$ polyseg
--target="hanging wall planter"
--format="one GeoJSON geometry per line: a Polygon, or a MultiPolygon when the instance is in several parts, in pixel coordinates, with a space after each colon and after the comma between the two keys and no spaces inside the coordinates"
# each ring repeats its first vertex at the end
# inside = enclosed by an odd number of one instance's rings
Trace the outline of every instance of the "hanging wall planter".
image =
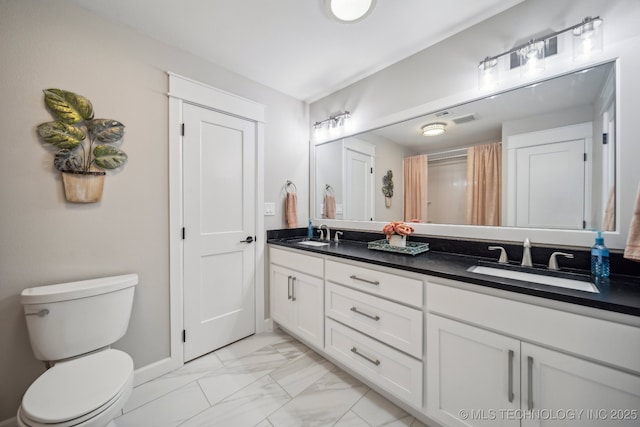
{"type": "Polygon", "coordinates": [[[98,169],[117,169],[127,162],[127,154],[113,145],[123,138],[124,125],[116,120],[108,119],[95,119],[92,104],[87,98],[69,91],[57,89],[48,89],[43,91],[45,95],[45,104],[57,120],[40,124],[37,129],[40,136],[47,142],[58,148],[54,158],[54,167],[62,173],[66,200],[70,202],[81,203],[94,203],[101,200],[104,182],[105,172],[98,169]]]}

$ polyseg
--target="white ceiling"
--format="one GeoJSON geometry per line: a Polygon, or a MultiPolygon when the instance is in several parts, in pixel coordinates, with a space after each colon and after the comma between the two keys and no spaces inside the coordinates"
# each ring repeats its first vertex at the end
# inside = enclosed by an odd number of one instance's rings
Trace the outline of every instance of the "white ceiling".
{"type": "Polygon", "coordinates": [[[122,24],[169,45],[179,48],[243,76],[301,100],[311,102],[346,86],[517,4],[524,0],[378,0],[374,11],[365,20],[352,24],[339,23],[329,17],[324,0],[70,0],[104,17],[122,24]]]}

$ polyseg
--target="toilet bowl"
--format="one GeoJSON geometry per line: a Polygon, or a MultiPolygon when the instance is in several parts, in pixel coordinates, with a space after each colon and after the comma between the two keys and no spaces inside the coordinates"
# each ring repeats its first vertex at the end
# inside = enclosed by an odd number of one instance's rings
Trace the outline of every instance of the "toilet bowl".
{"type": "Polygon", "coordinates": [[[24,394],[17,416],[17,424],[21,427],[102,427],[113,425],[112,420],[122,414],[122,410],[132,391],[133,385],[134,366],[131,357],[124,352],[108,346],[124,335],[128,324],[133,298],[133,288],[139,279],[133,274],[27,289],[21,293],[29,334],[35,357],[53,365],[34,381],[24,394]]]}
{"type": "Polygon", "coordinates": [[[93,354],[57,364],[42,375],[29,387],[22,400],[17,419],[19,427],[30,427],[53,426],[60,427],[75,426],[92,427],[105,426],[115,417],[121,414],[121,410],[131,393],[133,385],[133,363],[130,356],[120,350],[108,349],[93,354]]]}

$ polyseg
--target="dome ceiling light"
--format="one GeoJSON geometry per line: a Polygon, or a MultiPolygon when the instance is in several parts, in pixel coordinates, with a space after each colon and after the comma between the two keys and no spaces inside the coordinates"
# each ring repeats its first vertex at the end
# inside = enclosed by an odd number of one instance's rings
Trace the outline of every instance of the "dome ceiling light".
{"type": "Polygon", "coordinates": [[[432,123],[424,126],[421,128],[423,136],[436,136],[444,134],[446,130],[446,124],[444,123],[432,123]]]}
{"type": "Polygon", "coordinates": [[[340,22],[347,23],[352,23],[360,21],[370,14],[374,7],[376,0],[326,0],[328,8],[332,16],[340,22]]]}

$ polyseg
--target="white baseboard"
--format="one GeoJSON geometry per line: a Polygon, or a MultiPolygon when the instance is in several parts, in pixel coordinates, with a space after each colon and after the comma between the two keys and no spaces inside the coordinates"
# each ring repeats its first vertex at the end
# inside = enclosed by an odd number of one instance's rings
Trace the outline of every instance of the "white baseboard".
{"type": "Polygon", "coordinates": [[[17,422],[16,417],[13,417],[2,421],[0,421],[0,427],[17,427],[17,422]]]}
{"type": "MultiPolygon", "coordinates": [[[[137,369],[134,371],[134,387],[152,380],[165,374],[182,366],[182,364],[168,356],[167,358],[158,361],[137,369]]],[[[1,424],[0,427],[4,427],[1,424]]]]}

